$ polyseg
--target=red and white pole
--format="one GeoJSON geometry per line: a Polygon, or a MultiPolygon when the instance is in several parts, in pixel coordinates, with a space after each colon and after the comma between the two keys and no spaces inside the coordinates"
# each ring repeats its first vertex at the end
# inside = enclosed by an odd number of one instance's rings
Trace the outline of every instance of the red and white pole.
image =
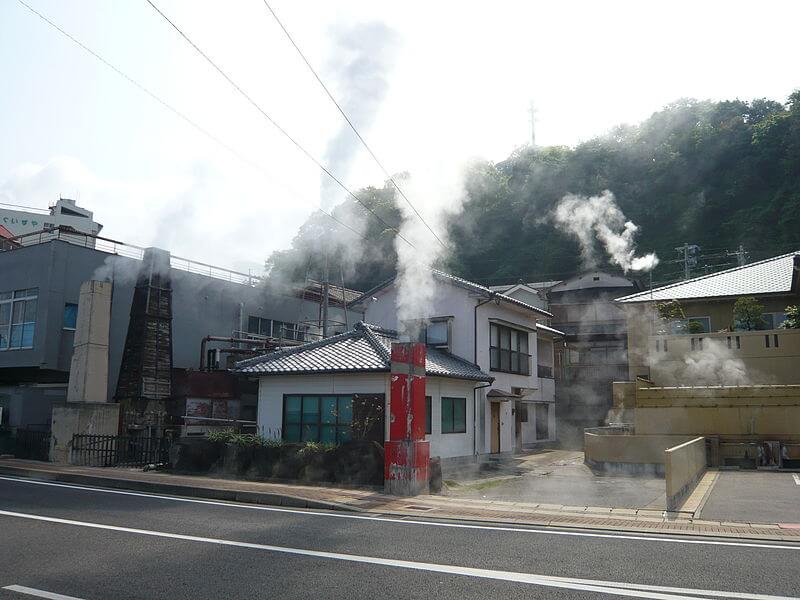
{"type": "Polygon", "coordinates": [[[422,343],[393,343],[391,351],[391,383],[389,440],[385,442],[385,491],[390,494],[406,496],[428,493],[429,487],[429,442],[425,440],[425,368],[426,346],[422,343]]]}

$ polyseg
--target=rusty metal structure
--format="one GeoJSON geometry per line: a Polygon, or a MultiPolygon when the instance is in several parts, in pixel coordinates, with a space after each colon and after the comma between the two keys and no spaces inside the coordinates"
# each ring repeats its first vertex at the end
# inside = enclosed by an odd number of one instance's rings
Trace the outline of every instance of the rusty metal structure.
{"type": "Polygon", "coordinates": [[[115,400],[121,404],[121,431],[159,437],[168,423],[166,402],[172,395],[172,294],[170,275],[170,253],[156,248],[149,248],[145,250],[134,291],[127,334],[115,396],[115,400]]]}

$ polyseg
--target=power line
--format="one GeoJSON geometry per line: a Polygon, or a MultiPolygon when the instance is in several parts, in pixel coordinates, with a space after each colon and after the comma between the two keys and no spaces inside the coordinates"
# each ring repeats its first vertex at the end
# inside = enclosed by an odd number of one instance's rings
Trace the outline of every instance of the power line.
{"type": "Polygon", "coordinates": [[[233,80],[167,16],[150,0],[145,1],[193,48],[237,91],[254,107],[283,135],[310,160],[350,196],[365,208],[387,228],[395,232],[397,236],[413,248],[415,247],[400,233],[398,229],[390,225],[373,210],[370,206],[365,203],[340,180],[307,150],[279,124],[233,80]]]}
{"type": "Polygon", "coordinates": [[[336,107],[342,116],[356,136],[383,173],[420,220],[436,239],[443,248],[447,249],[447,246],[437,234],[425,220],[381,162],[354,125],[349,117],[334,97],[279,18],[276,13],[267,1],[263,0],[264,4],[299,55],[331,101],[336,107]]]}
{"type": "MultiPolygon", "coordinates": [[[[154,93],[111,63],[63,29],[44,15],[33,8],[22,0],[17,1],[31,12],[85,51],[164,107],[226,150],[234,156],[255,169],[268,174],[262,166],[241,154],[210,132],[191,119],[183,113],[162,99],[154,93]]],[[[320,208],[321,212],[343,227],[351,231],[366,241],[371,241],[356,230],[324,210],[320,208]]]]}

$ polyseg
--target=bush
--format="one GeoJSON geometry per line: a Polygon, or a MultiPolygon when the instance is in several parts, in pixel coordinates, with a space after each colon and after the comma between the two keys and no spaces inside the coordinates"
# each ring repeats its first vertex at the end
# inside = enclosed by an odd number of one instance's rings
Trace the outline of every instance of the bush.
{"type": "Polygon", "coordinates": [[[206,436],[209,441],[236,445],[243,448],[252,448],[265,447],[269,448],[276,447],[281,447],[284,441],[280,439],[269,438],[256,434],[251,434],[237,433],[230,429],[225,429],[221,430],[208,432],[206,436]]]}

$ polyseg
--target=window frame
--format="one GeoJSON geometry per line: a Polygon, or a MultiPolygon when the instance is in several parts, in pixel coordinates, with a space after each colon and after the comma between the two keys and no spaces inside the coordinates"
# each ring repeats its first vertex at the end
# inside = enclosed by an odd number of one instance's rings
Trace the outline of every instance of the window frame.
{"type": "Polygon", "coordinates": [[[467,407],[466,398],[462,397],[454,397],[442,396],[440,400],[441,413],[440,420],[442,434],[463,434],[467,432],[467,407]],[[463,404],[463,429],[456,429],[456,401],[463,404]],[[449,415],[450,419],[450,428],[445,428],[445,417],[449,415]],[[449,404],[449,408],[445,407],[449,404]]]}
{"type": "Polygon", "coordinates": [[[0,344],[5,339],[5,345],[0,345],[0,351],[29,350],[34,348],[34,342],[38,312],[39,287],[18,289],[10,291],[0,292],[0,311],[4,306],[8,306],[8,322],[0,325],[0,344]],[[21,305],[21,320],[17,320],[15,314],[17,305],[21,305]],[[19,331],[19,345],[13,345],[15,331],[19,331]],[[30,344],[25,344],[27,330],[30,332],[30,344]],[[33,314],[28,315],[29,303],[33,306],[31,310],[33,314]],[[28,319],[30,315],[32,320],[28,319]]]}
{"type": "Polygon", "coordinates": [[[489,355],[490,371],[527,376],[532,375],[530,366],[531,360],[529,331],[524,330],[498,323],[490,322],[489,333],[489,355]],[[497,346],[493,345],[493,328],[497,329],[497,346]],[[503,368],[504,360],[504,352],[507,353],[507,368],[503,368]],[[522,351],[522,339],[525,339],[526,352],[522,351]],[[507,337],[508,347],[504,347],[504,341],[507,337]],[[516,349],[512,348],[516,339],[516,349]],[[515,358],[517,366],[514,370],[515,358]]]}
{"type": "Polygon", "coordinates": [[[78,304],[76,303],[65,302],[64,307],[64,312],[62,322],[62,329],[68,331],[76,331],[77,324],[78,308],[78,304]],[[75,307],[74,324],[71,326],[67,324],[67,307],[75,307]]]}
{"type": "Polygon", "coordinates": [[[283,394],[282,403],[282,418],[281,439],[286,442],[302,444],[310,441],[320,443],[331,443],[322,441],[323,428],[332,428],[334,432],[334,444],[339,445],[353,439],[353,406],[354,394],[298,393],[283,394]],[[300,399],[300,419],[298,423],[287,423],[287,399],[296,397],[300,399]],[[323,422],[323,402],[324,398],[336,398],[336,406],[335,423],[323,422]],[[306,423],[304,406],[306,398],[317,398],[316,420],[310,420],[306,423]],[[340,402],[342,398],[350,400],[350,421],[340,421],[340,402]],[[297,440],[287,440],[287,425],[295,425],[299,427],[299,436],[297,440]],[[314,439],[304,439],[304,430],[305,426],[316,427],[317,433],[314,439]],[[348,432],[344,440],[339,438],[343,428],[347,428],[348,432]]]}

